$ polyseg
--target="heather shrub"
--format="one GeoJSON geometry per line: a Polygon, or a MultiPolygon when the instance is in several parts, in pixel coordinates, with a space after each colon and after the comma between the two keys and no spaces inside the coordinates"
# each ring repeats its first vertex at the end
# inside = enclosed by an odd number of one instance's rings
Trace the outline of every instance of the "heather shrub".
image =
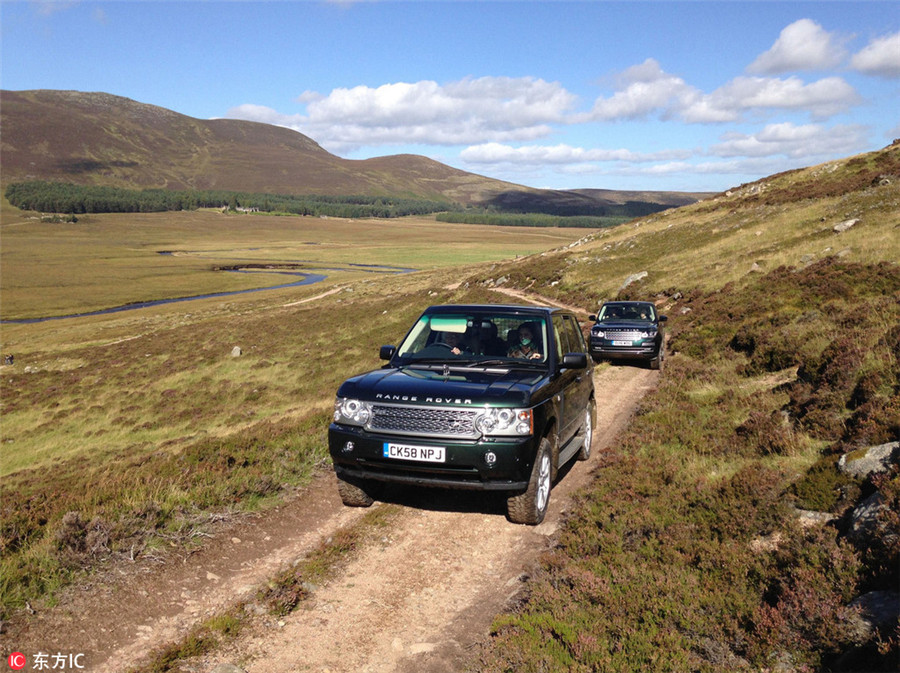
{"type": "Polygon", "coordinates": [[[887,488],[891,505],[878,519],[886,534],[863,550],[852,547],[841,536],[845,524],[800,528],[794,507],[845,515],[871,488],[839,473],[836,463],[841,446],[897,437],[900,274],[894,265],[862,266],[829,259],[799,270],[782,267],[741,287],[727,286],[718,292],[690,294],[690,310],[669,323],[669,359],[658,389],[644,399],[628,430],[603,457],[594,484],[582,494],[518,609],[495,620],[490,651],[482,655],[482,671],[650,671],[845,670],[847,662],[864,660],[880,671],[897,651],[900,635],[880,634],[860,657],[848,603],[865,588],[898,584],[898,477],[887,488]]]}

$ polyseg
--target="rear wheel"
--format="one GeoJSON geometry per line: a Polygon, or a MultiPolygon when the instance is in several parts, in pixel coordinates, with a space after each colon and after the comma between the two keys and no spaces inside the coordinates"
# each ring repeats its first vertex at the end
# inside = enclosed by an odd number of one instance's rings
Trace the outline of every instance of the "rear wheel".
{"type": "Polygon", "coordinates": [[[549,441],[545,438],[541,440],[527,489],[524,493],[508,497],[507,502],[507,515],[510,522],[531,525],[541,524],[547,512],[552,484],[552,450],[549,441]]]}
{"type": "Polygon", "coordinates": [[[372,505],[374,501],[373,493],[374,489],[371,485],[361,483],[355,484],[344,480],[338,477],[338,490],[342,501],[345,506],[358,507],[368,507],[372,505]]]}

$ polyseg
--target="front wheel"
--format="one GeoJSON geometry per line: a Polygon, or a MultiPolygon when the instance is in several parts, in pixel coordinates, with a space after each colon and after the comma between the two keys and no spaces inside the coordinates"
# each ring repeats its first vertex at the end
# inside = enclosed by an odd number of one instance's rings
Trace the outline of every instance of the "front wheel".
{"type": "Polygon", "coordinates": [[[664,348],[664,344],[660,344],[659,348],[655,357],[650,360],[650,369],[655,370],[661,370],[663,366],[663,363],[665,355],[664,348]]]}
{"type": "Polygon", "coordinates": [[[511,522],[532,525],[538,525],[543,521],[547,511],[552,483],[552,450],[548,440],[543,437],[539,447],[528,486],[525,492],[514,496],[510,496],[507,500],[507,517],[511,522]]]}
{"type": "Polygon", "coordinates": [[[338,490],[342,501],[345,506],[358,507],[368,507],[372,505],[374,501],[374,497],[371,493],[374,489],[370,487],[364,489],[361,484],[359,485],[346,481],[338,477],[338,490]]]}
{"type": "Polygon", "coordinates": [[[583,442],[582,446],[577,455],[577,459],[584,462],[590,458],[593,435],[593,424],[595,413],[595,404],[594,400],[590,400],[585,411],[584,423],[582,428],[583,442]]]}

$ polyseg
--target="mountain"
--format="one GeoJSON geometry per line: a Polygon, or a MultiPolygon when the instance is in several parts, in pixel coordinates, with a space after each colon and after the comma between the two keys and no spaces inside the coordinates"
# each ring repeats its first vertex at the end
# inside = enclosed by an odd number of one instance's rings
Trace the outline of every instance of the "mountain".
{"type": "MultiPolygon", "coordinates": [[[[104,93],[46,90],[0,92],[0,162],[4,184],[27,180],[45,180],[131,188],[204,189],[291,194],[360,195],[389,195],[453,201],[468,205],[494,205],[505,209],[582,214],[616,204],[608,192],[600,190],[565,191],[539,190],[462,171],[421,156],[407,154],[359,160],[342,159],[326,151],[311,138],[289,129],[260,123],[225,119],[200,120],[155,106],[104,93]]],[[[639,201],[656,210],[695,201],[703,195],[680,195],[673,202],[671,193],[642,192],[628,198],[629,192],[617,192],[621,201],[639,201]]]]}

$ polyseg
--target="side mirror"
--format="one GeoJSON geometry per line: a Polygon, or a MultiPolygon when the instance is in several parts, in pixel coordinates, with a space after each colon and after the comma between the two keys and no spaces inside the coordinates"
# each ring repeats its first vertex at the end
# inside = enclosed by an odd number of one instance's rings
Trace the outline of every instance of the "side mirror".
{"type": "Polygon", "coordinates": [[[381,360],[390,360],[394,355],[396,351],[396,347],[392,345],[381,345],[379,356],[381,360]]]}
{"type": "Polygon", "coordinates": [[[597,316],[595,315],[589,315],[588,318],[590,321],[594,321],[594,323],[597,319],[597,316]]]}
{"type": "Polygon", "coordinates": [[[658,321],[661,322],[666,322],[668,319],[666,315],[661,315],[658,317],[658,321]]]}
{"type": "Polygon", "coordinates": [[[575,369],[583,369],[587,368],[587,355],[584,353],[573,353],[575,352],[565,354],[562,359],[561,366],[562,368],[575,369]]]}

